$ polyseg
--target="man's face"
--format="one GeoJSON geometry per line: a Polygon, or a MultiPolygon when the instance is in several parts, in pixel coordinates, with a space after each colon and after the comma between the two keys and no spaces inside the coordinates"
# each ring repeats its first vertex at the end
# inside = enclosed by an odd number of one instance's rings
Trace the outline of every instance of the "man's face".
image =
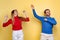
{"type": "Polygon", "coordinates": [[[50,16],[50,10],[47,10],[45,14],[46,16],[50,16]]]}

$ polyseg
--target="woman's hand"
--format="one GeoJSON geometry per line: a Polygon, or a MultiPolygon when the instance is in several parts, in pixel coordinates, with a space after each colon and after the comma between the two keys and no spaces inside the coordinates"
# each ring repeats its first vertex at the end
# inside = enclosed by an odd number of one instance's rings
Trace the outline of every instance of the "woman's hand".
{"type": "Polygon", "coordinates": [[[27,17],[28,17],[27,13],[24,9],[23,11],[24,15],[27,17]]]}
{"type": "Polygon", "coordinates": [[[4,23],[7,22],[8,18],[8,16],[7,14],[4,18],[4,23]]]}
{"type": "Polygon", "coordinates": [[[6,21],[8,18],[7,14],[4,18],[6,21]]]}

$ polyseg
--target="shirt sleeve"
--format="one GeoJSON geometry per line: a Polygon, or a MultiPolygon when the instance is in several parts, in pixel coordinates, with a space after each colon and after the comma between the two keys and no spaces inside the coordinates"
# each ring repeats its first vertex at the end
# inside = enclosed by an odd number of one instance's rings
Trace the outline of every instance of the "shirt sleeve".
{"type": "Polygon", "coordinates": [[[12,20],[10,19],[5,23],[3,23],[3,27],[5,27],[12,23],[12,20]]]}
{"type": "Polygon", "coordinates": [[[33,13],[34,17],[36,17],[38,20],[43,21],[43,17],[37,15],[35,9],[33,9],[33,13]]]}
{"type": "Polygon", "coordinates": [[[57,23],[55,19],[53,18],[49,19],[47,21],[54,25],[58,24],[57,23]]]}
{"type": "Polygon", "coordinates": [[[21,20],[27,22],[29,21],[29,17],[25,18],[24,17],[20,17],[21,20]]]}

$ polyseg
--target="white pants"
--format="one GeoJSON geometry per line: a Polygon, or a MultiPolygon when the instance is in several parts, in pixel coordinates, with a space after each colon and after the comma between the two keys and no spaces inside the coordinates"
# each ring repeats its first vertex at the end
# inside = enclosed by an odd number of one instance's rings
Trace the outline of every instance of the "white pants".
{"type": "Polygon", "coordinates": [[[22,30],[16,30],[18,31],[13,31],[12,37],[13,36],[12,40],[23,40],[23,34],[22,30]]]}
{"type": "Polygon", "coordinates": [[[49,34],[41,33],[41,39],[39,40],[54,40],[53,35],[54,34],[49,34]]]}

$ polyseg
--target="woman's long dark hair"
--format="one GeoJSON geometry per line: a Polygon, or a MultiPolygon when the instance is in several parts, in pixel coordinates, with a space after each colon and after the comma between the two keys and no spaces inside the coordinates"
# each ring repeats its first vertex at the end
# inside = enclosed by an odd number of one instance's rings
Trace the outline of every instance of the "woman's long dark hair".
{"type": "MultiPolygon", "coordinates": [[[[11,11],[11,15],[13,18],[14,12],[15,11],[19,12],[15,9],[11,11]]],[[[17,14],[18,18],[20,18],[22,17],[19,17],[17,14]]]]}
{"type": "MultiPolygon", "coordinates": [[[[15,9],[11,11],[11,15],[13,25],[14,23],[14,18],[13,20],[14,12],[18,10],[15,9]]],[[[18,16],[18,15],[17,14],[17,16],[18,16]]]]}
{"type": "MultiPolygon", "coordinates": [[[[13,23],[14,23],[14,18],[13,20],[14,13],[15,11],[19,12],[15,9],[11,11],[11,15],[13,23]]],[[[17,17],[22,19],[24,17],[19,17],[17,14],[17,17]]]]}
{"type": "MultiPolygon", "coordinates": [[[[13,17],[15,11],[18,11],[15,9],[11,11],[11,16],[13,17]]],[[[18,16],[18,15],[17,14],[17,16],[18,16]]]]}

